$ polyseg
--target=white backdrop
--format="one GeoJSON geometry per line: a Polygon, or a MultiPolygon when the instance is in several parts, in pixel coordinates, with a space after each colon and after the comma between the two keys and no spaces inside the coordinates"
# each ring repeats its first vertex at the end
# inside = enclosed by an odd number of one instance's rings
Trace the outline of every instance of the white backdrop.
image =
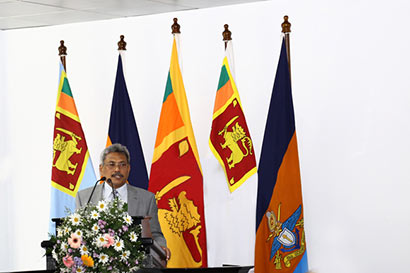
{"type": "Polygon", "coordinates": [[[305,211],[305,224],[309,265],[317,273],[408,272],[410,216],[409,192],[410,84],[408,80],[410,37],[407,33],[409,2],[399,0],[387,2],[365,0],[359,1],[348,0],[338,3],[321,0],[306,1],[273,1],[104,21],[0,32],[0,130],[1,134],[0,181],[0,271],[44,269],[46,263],[39,243],[47,238],[49,213],[53,126],[58,77],[58,48],[60,39],[64,39],[68,48],[67,64],[68,76],[94,165],[97,171],[99,154],[105,145],[118,55],[116,43],[123,33],[128,44],[125,66],[127,83],[148,168],[150,168],[159,116],[169,65],[172,41],[171,28],[172,18],[178,17],[182,32],[181,53],[184,80],[195,134],[203,170],[207,229],[209,267],[227,264],[252,265],[255,224],[256,175],[231,195],[222,175],[214,173],[218,166],[208,146],[213,106],[223,54],[222,32],[224,23],[228,23],[233,34],[237,84],[258,160],[280,47],[282,15],[289,14],[292,25],[291,45],[292,79],[305,211]]]}

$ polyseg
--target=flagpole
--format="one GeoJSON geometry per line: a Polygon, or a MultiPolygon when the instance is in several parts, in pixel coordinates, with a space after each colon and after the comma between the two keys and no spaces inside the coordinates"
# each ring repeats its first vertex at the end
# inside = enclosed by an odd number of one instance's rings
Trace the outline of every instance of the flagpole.
{"type": "Polygon", "coordinates": [[[223,35],[223,39],[225,46],[225,50],[226,50],[228,42],[228,41],[232,40],[231,35],[232,34],[230,30],[228,29],[229,25],[227,24],[225,24],[224,27],[225,29],[222,34],[223,35]]]}
{"type": "Polygon", "coordinates": [[[65,71],[67,71],[66,68],[66,58],[67,52],[66,54],[67,49],[65,45],[64,44],[64,40],[61,40],[60,42],[60,46],[58,48],[60,58],[61,62],[63,65],[65,71]]]}
{"type": "Polygon", "coordinates": [[[289,74],[291,74],[291,70],[290,55],[290,34],[291,30],[290,29],[291,25],[288,20],[288,16],[286,14],[284,17],[284,22],[281,24],[282,28],[282,33],[284,33],[285,39],[286,49],[287,53],[287,57],[289,70],[289,74]]]}

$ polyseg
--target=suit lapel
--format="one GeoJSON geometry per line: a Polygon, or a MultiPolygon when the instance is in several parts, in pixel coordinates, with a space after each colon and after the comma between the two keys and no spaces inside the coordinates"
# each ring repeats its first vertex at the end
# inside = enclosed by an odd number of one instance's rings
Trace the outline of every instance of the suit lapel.
{"type": "Polygon", "coordinates": [[[134,215],[137,209],[137,199],[138,201],[137,195],[137,191],[132,187],[128,184],[127,185],[127,192],[128,198],[127,196],[128,209],[128,213],[133,216],[136,216],[134,215]]]}

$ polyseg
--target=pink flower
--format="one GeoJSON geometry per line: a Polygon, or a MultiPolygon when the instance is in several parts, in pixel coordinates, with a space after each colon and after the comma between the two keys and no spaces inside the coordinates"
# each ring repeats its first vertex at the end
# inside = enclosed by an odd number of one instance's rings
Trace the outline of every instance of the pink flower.
{"type": "Polygon", "coordinates": [[[105,235],[104,233],[104,237],[106,241],[106,244],[103,246],[107,248],[114,244],[114,239],[110,234],[106,233],[105,235]]]}
{"type": "Polygon", "coordinates": [[[70,238],[68,238],[68,242],[71,248],[77,249],[78,248],[81,246],[81,236],[80,238],[77,234],[73,233],[72,233],[70,238]]]}
{"type": "Polygon", "coordinates": [[[67,256],[63,257],[63,261],[64,265],[68,268],[70,268],[74,263],[72,256],[66,255],[67,256]]]}

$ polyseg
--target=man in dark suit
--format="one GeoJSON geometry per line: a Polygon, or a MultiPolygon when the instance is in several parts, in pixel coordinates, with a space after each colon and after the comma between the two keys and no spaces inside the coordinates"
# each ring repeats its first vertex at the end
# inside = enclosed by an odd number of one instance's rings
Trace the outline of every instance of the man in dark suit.
{"type": "MultiPolygon", "coordinates": [[[[165,251],[168,259],[170,258],[170,251],[166,246],[166,241],[163,235],[158,218],[158,209],[156,203],[154,194],[146,190],[130,185],[126,183],[130,172],[130,155],[128,149],[124,146],[117,143],[105,148],[101,154],[101,158],[99,169],[101,177],[105,177],[111,180],[111,183],[105,182],[97,186],[91,198],[90,203],[95,204],[102,200],[111,201],[115,195],[122,200],[128,203],[128,213],[132,216],[150,216],[150,226],[153,238],[165,251]]],[[[78,208],[86,205],[91,195],[93,186],[78,192],[76,198],[76,207],[78,208]]]]}

